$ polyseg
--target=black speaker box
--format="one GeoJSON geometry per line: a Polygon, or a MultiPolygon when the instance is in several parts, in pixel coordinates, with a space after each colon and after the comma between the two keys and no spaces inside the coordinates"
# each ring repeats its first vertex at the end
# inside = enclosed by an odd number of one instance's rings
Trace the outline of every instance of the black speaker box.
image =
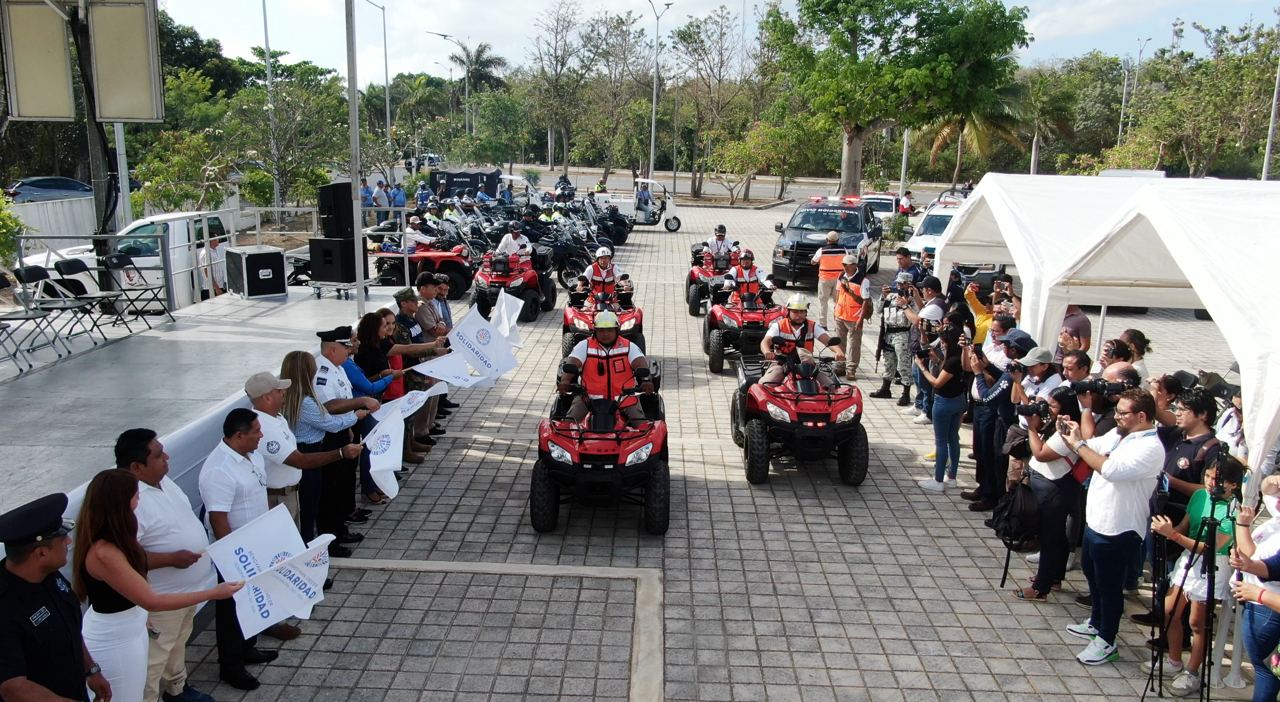
{"type": "Polygon", "coordinates": [[[229,247],[226,252],[226,270],[229,290],[246,298],[254,298],[287,295],[284,252],[281,248],[267,246],[246,246],[242,247],[229,247]]]}
{"type": "MultiPolygon", "coordinates": [[[[318,282],[341,283],[352,283],[356,281],[355,255],[352,239],[312,238],[309,242],[311,280],[318,282]]],[[[368,279],[368,256],[362,256],[365,278],[368,279]]]]}
{"type": "Polygon", "coordinates": [[[318,214],[321,231],[326,238],[354,238],[352,202],[352,185],[348,182],[338,182],[319,187],[317,193],[318,214]]]}

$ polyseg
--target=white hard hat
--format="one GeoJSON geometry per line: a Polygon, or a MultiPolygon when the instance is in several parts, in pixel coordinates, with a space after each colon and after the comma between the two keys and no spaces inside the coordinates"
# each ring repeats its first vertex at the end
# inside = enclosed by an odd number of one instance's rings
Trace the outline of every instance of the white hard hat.
{"type": "Polygon", "coordinates": [[[612,252],[606,247],[601,247],[596,250],[595,255],[596,258],[605,257],[612,257],[612,252]]]}

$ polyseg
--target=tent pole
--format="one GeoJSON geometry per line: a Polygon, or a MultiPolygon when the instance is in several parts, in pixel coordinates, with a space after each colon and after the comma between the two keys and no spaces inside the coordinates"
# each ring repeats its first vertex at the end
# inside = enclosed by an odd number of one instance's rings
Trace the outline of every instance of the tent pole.
{"type": "Polygon", "coordinates": [[[1100,349],[1105,339],[1104,333],[1107,313],[1107,308],[1106,304],[1101,306],[1100,318],[1098,328],[1098,338],[1092,348],[1096,348],[1100,349]]]}

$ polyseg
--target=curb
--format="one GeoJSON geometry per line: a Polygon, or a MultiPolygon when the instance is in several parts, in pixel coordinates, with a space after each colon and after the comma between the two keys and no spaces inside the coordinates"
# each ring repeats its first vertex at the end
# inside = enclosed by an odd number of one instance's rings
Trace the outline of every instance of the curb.
{"type": "Polygon", "coordinates": [[[687,200],[682,200],[678,202],[678,207],[683,208],[729,209],[742,210],[764,210],[795,202],[794,198],[788,198],[780,200],[771,201],[756,205],[754,204],[745,205],[741,204],[730,205],[726,204],[710,203],[691,202],[687,200]]]}

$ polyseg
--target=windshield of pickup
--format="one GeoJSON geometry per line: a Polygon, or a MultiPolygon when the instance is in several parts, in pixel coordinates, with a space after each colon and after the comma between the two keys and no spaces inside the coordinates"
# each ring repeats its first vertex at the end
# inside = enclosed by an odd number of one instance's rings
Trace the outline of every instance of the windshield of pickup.
{"type": "Polygon", "coordinates": [[[949,213],[948,214],[932,213],[925,217],[918,228],[915,232],[916,235],[933,236],[941,236],[950,221],[953,215],[949,213]]]}
{"type": "Polygon", "coordinates": [[[820,207],[798,209],[788,224],[788,228],[812,231],[862,232],[863,228],[859,212],[854,209],[820,207]]]}

